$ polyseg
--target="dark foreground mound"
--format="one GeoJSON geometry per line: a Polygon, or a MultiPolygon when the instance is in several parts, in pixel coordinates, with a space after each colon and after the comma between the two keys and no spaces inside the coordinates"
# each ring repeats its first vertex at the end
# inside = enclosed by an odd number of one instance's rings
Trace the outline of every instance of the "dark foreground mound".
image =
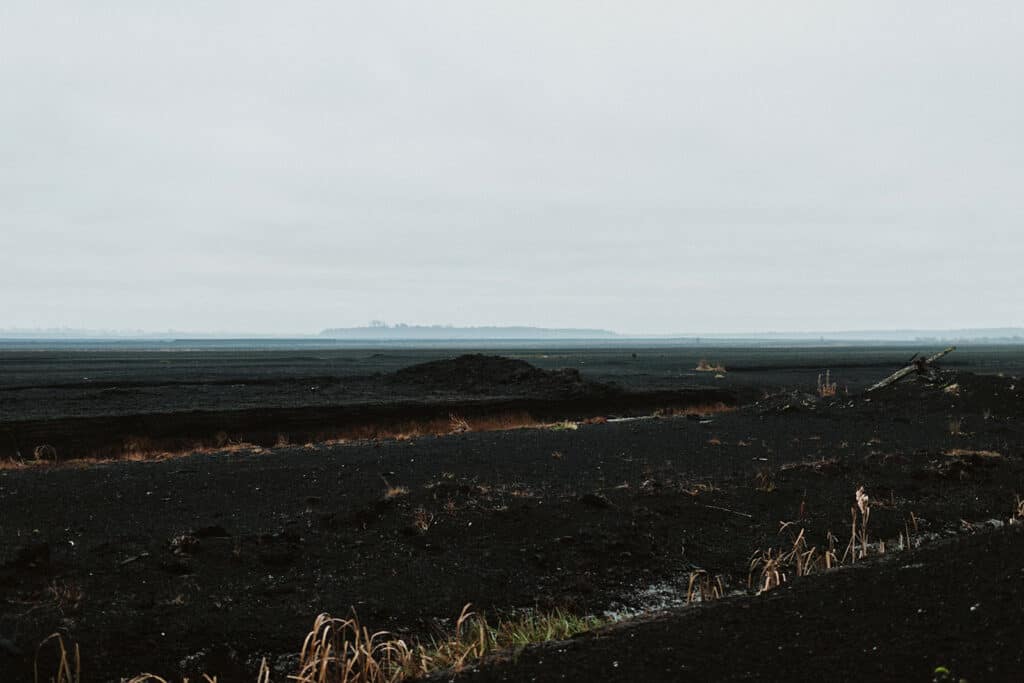
{"type": "Polygon", "coordinates": [[[542,395],[572,393],[592,392],[603,385],[584,381],[576,369],[543,370],[521,360],[480,354],[466,354],[456,358],[428,362],[401,369],[390,375],[389,380],[394,383],[419,386],[429,390],[479,394],[499,394],[511,391],[518,394],[542,395]]]}
{"type": "Polygon", "coordinates": [[[494,662],[455,678],[460,681],[714,681],[929,681],[939,666],[968,681],[1018,681],[1024,679],[1024,609],[1024,529],[1019,525],[1001,531],[950,540],[918,551],[801,580],[759,597],[729,599],[577,637],[571,641],[530,648],[511,661],[494,662]]]}

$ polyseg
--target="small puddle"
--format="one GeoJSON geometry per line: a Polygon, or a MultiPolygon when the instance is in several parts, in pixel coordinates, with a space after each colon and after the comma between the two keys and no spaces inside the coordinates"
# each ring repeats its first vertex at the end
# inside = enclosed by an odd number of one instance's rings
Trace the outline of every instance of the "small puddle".
{"type": "MultiPolygon", "coordinates": [[[[624,620],[663,611],[701,604],[703,601],[699,593],[695,594],[692,600],[688,600],[689,574],[687,576],[647,585],[630,592],[619,602],[614,603],[601,613],[603,617],[616,621],[624,620]]],[[[723,598],[751,594],[744,590],[735,589],[724,593],[723,598]]]]}

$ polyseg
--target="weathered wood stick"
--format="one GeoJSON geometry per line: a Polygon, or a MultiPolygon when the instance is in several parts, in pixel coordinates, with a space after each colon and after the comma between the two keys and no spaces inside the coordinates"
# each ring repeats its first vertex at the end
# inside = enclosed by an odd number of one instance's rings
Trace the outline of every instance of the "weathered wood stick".
{"type": "Polygon", "coordinates": [[[865,392],[870,392],[890,385],[915,372],[919,372],[935,361],[956,350],[956,346],[952,346],[925,359],[921,359],[901,369],[884,379],[868,388],[865,392]]]}
{"type": "Polygon", "coordinates": [[[735,510],[719,506],[707,504],[703,504],[697,503],[701,506],[707,508],[723,511],[750,519],[754,519],[753,515],[735,510]]]}

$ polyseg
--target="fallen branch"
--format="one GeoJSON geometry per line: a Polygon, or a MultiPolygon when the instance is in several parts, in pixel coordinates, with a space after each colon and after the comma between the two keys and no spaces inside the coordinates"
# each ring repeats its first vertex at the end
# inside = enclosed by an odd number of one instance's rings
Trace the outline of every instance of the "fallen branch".
{"type": "Polygon", "coordinates": [[[122,566],[132,563],[141,559],[149,557],[149,553],[145,551],[137,555],[129,557],[119,563],[122,566]]]}
{"type": "Polygon", "coordinates": [[[877,383],[868,388],[865,392],[871,392],[885,387],[895,383],[901,380],[905,377],[915,372],[921,374],[928,375],[933,372],[930,366],[933,362],[956,350],[955,345],[924,359],[916,359],[910,364],[877,383]]]}
{"type": "Polygon", "coordinates": [[[750,519],[754,519],[753,515],[741,512],[723,507],[714,505],[702,504],[698,503],[699,506],[718,510],[741,516],[750,519]]]}

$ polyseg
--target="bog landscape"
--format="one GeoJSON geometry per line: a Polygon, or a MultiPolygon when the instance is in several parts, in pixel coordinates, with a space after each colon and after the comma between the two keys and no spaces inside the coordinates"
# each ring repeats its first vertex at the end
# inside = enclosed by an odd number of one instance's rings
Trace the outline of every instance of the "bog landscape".
{"type": "Polygon", "coordinates": [[[1024,15],[1018,2],[823,2],[394,2],[51,2],[3,0],[0,17],[0,389],[0,683],[549,683],[893,682],[966,683],[1024,681],[1024,91],[1024,15]]]}
{"type": "Polygon", "coordinates": [[[716,680],[941,680],[1009,680],[1024,667],[1024,458],[1024,353],[1020,346],[968,345],[937,358],[945,345],[913,345],[539,345],[501,349],[345,348],[324,344],[260,345],[15,346],[0,351],[0,679],[7,681],[345,681],[716,680]],[[887,385],[874,386],[903,367],[908,371],[887,385]]]}

